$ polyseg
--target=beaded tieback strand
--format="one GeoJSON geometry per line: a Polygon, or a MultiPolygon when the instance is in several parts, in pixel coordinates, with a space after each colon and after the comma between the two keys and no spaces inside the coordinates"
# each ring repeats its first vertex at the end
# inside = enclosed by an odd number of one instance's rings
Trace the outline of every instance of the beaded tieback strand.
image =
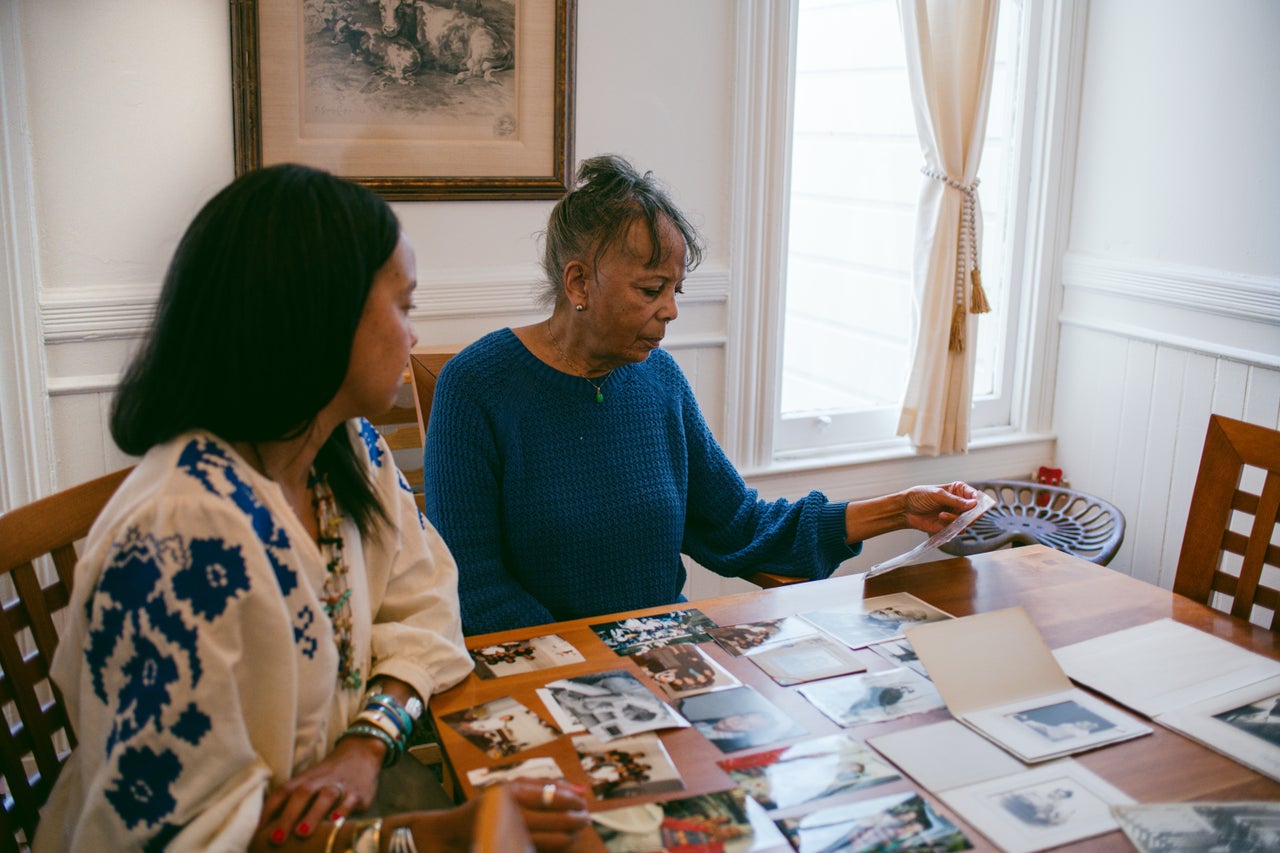
{"type": "Polygon", "coordinates": [[[317,542],[326,561],[326,577],[321,591],[324,608],[332,624],[334,639],[339,658],[338,683],[347,689],[358,690],[362,685],[362,677],[355,659],[352,639],[353,623],[350,604],[351,590],[349,584],[348,569],[343,552],[344,544],[341,526],[342,517],[325,477],[317,477],[313,470],[311,479],[320,534],[317,542]]]}

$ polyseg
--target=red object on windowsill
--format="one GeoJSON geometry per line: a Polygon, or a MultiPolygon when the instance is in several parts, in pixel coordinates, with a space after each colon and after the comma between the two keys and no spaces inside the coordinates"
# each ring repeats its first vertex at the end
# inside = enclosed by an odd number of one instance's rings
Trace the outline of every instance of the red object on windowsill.
{"type": "MultiPolygon", "coordinates": [[[[1062,486],[1063,472],[1061,468],[1050,468],[1046,466],[1041,466],[1038,470],[1036,477],[1036,481],[1041,484],[1053,486],[1062,486]]],[[[1038,506],[1047,506],[1050,496],[1048,493],[1037,495],[1036,501],[1038,506]]]]}

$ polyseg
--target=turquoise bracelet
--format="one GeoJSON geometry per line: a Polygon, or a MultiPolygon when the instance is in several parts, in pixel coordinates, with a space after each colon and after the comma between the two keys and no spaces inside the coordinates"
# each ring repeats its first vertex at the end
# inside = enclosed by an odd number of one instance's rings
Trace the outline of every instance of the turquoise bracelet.
{"type": "Polygon", "coordinates": [[[384,708],[392,713],[407,738],[414,728],[414,721],[402,704],[390,695],[379,693],[368,696],[366,700],[366,710],[374,710],[384,708]]]}
{"type": "Polygon", "coordinates": [[[394,739],[383,730],[368,724],[353,724],[347,728],[339,738],[341,740],[351,736],[358,736],[373,737],[384,743],[387,747],[387,752],[384,758],[383,767],[392,766],[400,757],[403,750],[401,743],[394,739]]]}

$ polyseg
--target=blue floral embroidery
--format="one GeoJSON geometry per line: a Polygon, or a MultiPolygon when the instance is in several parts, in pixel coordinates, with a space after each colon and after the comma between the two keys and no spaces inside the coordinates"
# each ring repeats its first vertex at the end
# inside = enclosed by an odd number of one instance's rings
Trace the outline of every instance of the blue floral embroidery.
{"type": "Polygon", "coordinates": [[[103,609],[102,614],[102,624],[100,630],[89,630],[85,653],[86,663],[91,676],[94,693],[102,703],[106,704],[108,700],[104,682],[107,662],[124,630],[125,616],[123,611],[116,609],[103,609]]]}
{"type": "Polygon", "coordinates": [[[208,715],[204,714],[192,702],[182,713],[172,728],[173,733],[194,746],[198,745],[200,740],[211,729],[211,721],[208,715]]]}
{"type": "Polygon", "coordinates": [[[382,468],[384,452],[379,444],[380,435],[367,419],[361,418],[359,424],[359,432],[367,449],[370,461],[375,468],[382,468]]]}
{"type": "Polygon", "coordinates": [[[173,812],[176,802],[170,790],[183,768],[176,755],[168,750],[157,753],[148,747],[126,749],[119,759],[118,774],[113,785],[105,791],[105,796],[128,827],[132,829],[140,823],[154,825],[173,812]]]}
{"type": "Polygon", "coordinates": [[[158,597],[146,607],[146,615],[152,626],[171,643],[186,653],[188,665],[190,669],[192,686],[197,685],[202,677],[203,667],[197,652],[198,635],[194,627],[189,627],[178,610],[170,610],[164,600],[158,597]]]}
{"type": "Polygon", "coordinates": [[[161,573],[158,563],[158,544],[154,537],[142,535],[137,526],[129,527],[122,541],[116,543],[110,561],[104,570],[99,583],[99,593],[108,596],[123,611],[139,611],[154,592],[161,573]]]}
{"type": "Polygon", "coordinates": [[[146,853],[158,852],[167,850],[172,839],[176,837],[183,827],[166,823],[161,825],[160,829],[147,843],[143,848],[146,853]]]}
{"type": "Polygon", "coordinates": [[[112,734],[108,738],[106,747],[109,756],[118,741],[128,740],[153,721],[160,727],[160,715],[171,700],[169,688],[178,678],[178,667],[173,658],[162,653],[147,637],[138,636],[133,641],[134,656],[122,667],[125,683],[120,692],[119,708],[112,734]]]}
{"type": "Polygon", "coordinates": [[[249,579],[240,546],[227,546],[223,539],[192,539],[189,547],[191,559],[187,567],[173,577],[173,588],[178,598],[190,602],[193,612],[211,622],[224,612],[230,600],[249,590],[249,579]]]}
{"type": "Polygon", "coordinates": [[[313,659],[317,648],[317,640],[308,634],[309,629],[315,624],[315,612],[308,606],[304,605],[297,613],[294,629],[294,639],[302,653],[307,657],[313,659]]]}

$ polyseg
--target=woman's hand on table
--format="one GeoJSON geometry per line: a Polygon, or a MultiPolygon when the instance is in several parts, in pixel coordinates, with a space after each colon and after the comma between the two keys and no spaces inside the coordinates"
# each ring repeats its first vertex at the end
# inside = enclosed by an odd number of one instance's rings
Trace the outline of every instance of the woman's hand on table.
{"type": "Polygon", "coordinates": [[[291,833],[300,838],[309,838],[323,822],[366,809],[373,802],[386,747],[373,738],[349,737],[339,742],[332,753],[319,762],[269,793],[265,799],[260,826],[267,828],[266,836],[272,844],[281,845],[291,833]]]}
{"type": "Polygon", "coordinates": [[[568,848],[581,830],[590,824],[585,797],[581,788],[563,781],[553,782],[517,780],[508,784],[508,789],[520,807],[535,845],[540,853],[554,853],[568,848]]]}

